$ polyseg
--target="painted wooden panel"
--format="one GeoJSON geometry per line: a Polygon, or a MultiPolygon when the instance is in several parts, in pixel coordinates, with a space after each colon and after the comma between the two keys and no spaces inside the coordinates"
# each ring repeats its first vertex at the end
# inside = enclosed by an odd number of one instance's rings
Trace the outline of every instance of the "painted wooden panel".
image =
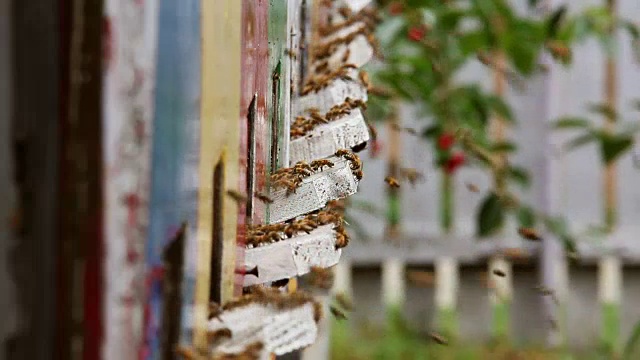
{"type": "MultiPolygon", "coordinates": [[[[268,146],[268,116],[266,98],[268,94],[269,71],[268,42],[268,16],[269,4],[267,0],[242,0],[242,7],[241,90],[239,122],[240,132],[239,174],[238,189],[245,190],[251,176],[255,181],[255,190],[262,192],[266,187],[268,146]],[[253,166],[249,160],[249,139],[252,135],[255,142],[255,157],[253,166]],[[248,111],[253,101],[255,96],[255,111],[248,111]],[[253,135],[250,134],[249,121],[253,122],[253,135]],[[255,170],[253,174],[248,170],[250,166],[255,170]]],[[[256,202],[252,213],[248,214],[246,204],[239,205],[238,233],[239,245],[237,255],[237,264],[243,264],[243,245],[247,221],[258,223],[264,222],[265,208],[260,202],[256,202]]],[[[243,282],[243,274],[237,274],[235,282],[235,294],[240,295],[243,282]]],[[[248,194],[251,198],[254,194],[248,194]]]]}
{"type": "Polygon", "coordinates": [[[106,277],[105,294],[105,337],[102,352],[103,359],[135,359],[142,343],[143,329],[142,318],[145,301],[144,280],[144,255],[147,236],[151,150],[152,143],[151,139],[153,114],[153,92],[155,84],[155,68],[157,17],[157,0],[141,2],[134,0],[105,0],[104,39],[108,51],[104,55],[103,69],[105,82],[105,92],[103,98],[103,129],[105,170],[105,226],[104,230],[106,255],[105,264],[106,277]]]}
{"type": "Polygon", "coordinates": [[[177,1],[161,0],[159,8],[159,23],[156,74],[155,109],[153,138],[149,235],[146,248],[148,305],[145,311],[145,341],[142,358],[159,359],[162,298],[162,252],[168,243],[175,235],[182,223],[186,223],[184,273],[182,296],[182,327],[179,341],[186,343],[190,342],[191,330],[186,327],[184,314],[192,307],[195,279],[196,253],[198,178],[199,157],[201,69],[200,0],[177,1]]]}

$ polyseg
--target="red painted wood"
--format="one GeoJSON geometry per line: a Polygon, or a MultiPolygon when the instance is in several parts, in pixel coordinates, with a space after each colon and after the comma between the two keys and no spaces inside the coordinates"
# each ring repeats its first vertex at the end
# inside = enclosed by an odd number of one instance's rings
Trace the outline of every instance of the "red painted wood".
{"type": "MultiPolygon", "coordinates": [[[[241,77],[240,128],[240,171],[238,189],[246,189],[247,173],[248,135],[247,121],[248,109],[253,97],[257,92],[257,111],[255,131],[256,141],[256,191],[264,191],[266,184],[268,145],[268,121],[266,99],[270,77],[268,73],[268,0],[243,0],[242,9],[242,46],[241,77]]],[[[245,230],[246,220],[244,203],[239,206],[237,264],[243,264],[244,256],[245,230]]],[[[253,223],[264,222],[265,208],[263,204],[256,200],[254,207],[254,214],[253,223]]],[[[243,275],[238,273],[235,280],[235,295],[241,294],[242,289],[243,275]]]]}

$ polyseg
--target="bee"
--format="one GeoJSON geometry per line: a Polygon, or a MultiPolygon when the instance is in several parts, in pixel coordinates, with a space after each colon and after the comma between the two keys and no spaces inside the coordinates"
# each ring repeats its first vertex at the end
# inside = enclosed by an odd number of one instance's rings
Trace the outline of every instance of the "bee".
{"type": "Polygon", "coordinates": [[[559,301],[554,291],[543,286],[537,286],[536,289],[542,296],[550,296],[554,302],[555,304],[559,304],[559,301]]]}
{"type": "Polygon", "coordinates": [[[255,192],[255,197],[259,199],[261,201],[269,204],[273,203],[273,199],[272,199],[268,196],[264,194],[259,192],[255,192]]]}
{"type": "Polygon", "coordinates": [[[210,302],[209,304],[208,311],[208,319],[210,320],[215,318],[219,318],[220,314],[222,313],[222,309],[220,305],[219,304],[214,302],[210,302]]]}
{"type": "Polygon", "coordinates": [[[348,311],[353,311],[354,307],[352,302],[347,296],[345,293],[339,293],[334,296],[335,299],[340,306],[344,309],[348,311]]]}
{"type": "Polygon", "coordinates": [[[341,60],[345,63],[349,60],[351,53],[350,49],[348,47],[346,51],[345,51],[341,60]]]}
{"type": "Polygon", "coordinates": [[[408,271],[407,274],[408,279],[415,284],[422,286],[430,287],[434,284],[435,280],[434,274],[432,272],[424,271],[408,271]]]}
{"type": "Polygon", "coordinates": [[[506,273],[499,269],[495,269],[491,272],[495,275],[501,277],[505,277],[506,275],[506,273]]]}
{"type": "Polygon", "coordinates": [[[477,193],[481,190],[475,184],[468,182],[465,184],[468,190],[475,193],[477,193]]]}
{"type": "Polygon", "coordinates": [[[339,320],[346,320],[347,318],[346,314],[334,306],[332,304],[330,307],[330,311],[335,318],[339,320]]]}
{"type": "Polygon", "coordinates": [[[289,49],[285,49],[285,54],[291,58],[291,59],[295,60],[297,59],[297,55],[296,54],[293,50],[289,49]]]}
{"type": "Polygon", "coordinates": [[[415,169],[413,168],[404,168],[400,170],[400,171],[403,177],[405,177],[410,183],[413,187],[419,181],[425,180],[424,179],[424,175],[415,169]]]}
{"type": "Polygon", "coordinates": [[[437,344],[444,345],[448,345],[448,342],[446,338],[439,334],[434,332],[431,332],[429,335],[430,339],[437,343],[437,344]]]}
{"type": "Polygon", "coordinates": [[[350,154],[352,153],[348,150],[344,149],[340,149],[336,151],[334,155],[337,157],[342,157],[346,155],[350,154]]]}
{"type": "Polygon", "coordinates": [[[231,330],[227,328],[217,330],[213,331],[207,331],[207,339],[209,343],[212,343],[216,342],[221,339],[226,338],[231,338],[232,334],[231,330]]]}
{"type": "Polygon", "coordinates": [[[391,188],[399,188],[400,186],[398,180],[391,176],[387,176],[384,180],[391,188]]]}
{"type": "Polygon", "coordinates": [[[370,134],[371,139],[374,141],[377,139],[378,135],[376,128],[371,124],[372,123],[367,122],[367,126],[370,134]]]}
{"type": "Polygon", "coordinates": [[[528,228],[522,227],[518,229],[518,231],[519,235],[523,237],[525,239],[533,241],[541,241],[542,239],[534,228],[528,228]]]}
{"type": "Polygon", "coordinates": [[[243,194],[238,191],[234,190],[228,190],[227,193],[227,195],[234,199],[235,201],[239,203],[243,202],[247,202],[248,200],[247,196],[243,194]]]}
{"type": "Polygon", "coordinates": [[[551,41],[547,42],[546,47],[553,56],[564,60],[569,60],[572,56],[572,52],[570,48],[563,44],[557,41],[551,41]]]}
{"type": "Polygon", "coordinates": [[[351,10],[347,7],[343,6],[338,9],[339,14],[344,18],[348,18],[352,16],[353,14],[351,10]]]}
{"type": "Polygon", "coordinates": [[[338,249],[343,248],[347,246],[349,242],[349,240],[348,236],[345,231],[338,231],[336,235],[336,237],[335,248],[338,249]]]}
{"type": "Polygon", "coordinates": [[[369,78],[369,76],[367,72],[363,70],[362,69],[359,73],[359,78],[362,83],[367,89],[367,90],[371,88],[371,84],[369,78]]]}

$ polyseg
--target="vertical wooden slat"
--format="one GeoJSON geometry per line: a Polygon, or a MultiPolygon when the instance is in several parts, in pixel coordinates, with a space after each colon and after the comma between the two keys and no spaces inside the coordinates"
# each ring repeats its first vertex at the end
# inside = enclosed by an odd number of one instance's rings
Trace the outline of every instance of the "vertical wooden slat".
{"type": "Polygon", "coordinates": [[[437,311],[436,320],[438,327],[449,336],[456,336],[457,330],[457,299],[459,287],[459,270],[458,263],[455,258],[449,257],[441,257],[435,261],[436,288],[435,291],[435,303],[437,311]]]}
{"type": "MultiPolygon", "coordinates": [[[[622,284],[622,269],[620,261],[616,256],[604,256],[599,263],[599,293],[602,306],[602,340],[609,351],[616,351],[620,343],[620,307],[622,284]]],[[[617,181],[616,166],[618,162],[614,161],[604,167],[603,191],[604,201],[604,221],[610,234],[617,229],[617,181]]],[[[604,70],[604,102],[611,110],[617,110],[618,88],[616,55],[607,55],[604,70]]],[[[607,0],[607,10],[613,19],[617,19],[617,0],[607,0]]],[[[616,119],[605,118],[605,131],[613,133],[616,119]]],[[[613,27],[609,31],[609,35],[614,37],[615,31],[613,27]]]]}
{"type": "Polygon", "coordinates": [[[382,302],[386,307],[392,311],[398,311],[404,303],[405,299],[405,291],[406,289],[404,272],[405,270],[405,265],[403,261],[397,258],[388,258],[382,264],[382,302]]]}
{"type": "MultiPolygon", "coordinates": [[[[496,280],[494,289],[492,289],[491,297],[493,300],[493,333],[496,338],[506,338],[509,333],[510,323],[510,305],[512,290],[512,279],[510,275],[511,266],[507,260],[500,256],[497,256],[490,259],[489,264],[489,274],[494,268],[498,268],[508,274],[505,278],[501,278],[496,280]]],[[[493,140],[499,142],[505,140],[505,130],[504,120],[498,116],[494,116],[490,125],[491,136],[493,140]]],[[[494,91],[497,96],[506,96],[506,79],[504,71],[494,70],[494,91]]],[[[504,54],[498,53],[495,56],[496,69],[505,69],[505,61],[504,54]]],[[[504,190],[504,179],[496,178],[494,186],[499,194],[504,190]]],[[[499,157],[500,164],[504,164],[506,160],[506,155],[502,153],[499,157]]]]}
{"type": "MultiPolygon", "coordinates": [[[[178,2],[162,1],[159,8],[154,122],[153,127],[153,138],[149,232],[146,251],[147,285],[147,307],[145,311],[145,340],[142,357],[153,359],[160,357],[159,333],[162,322],[161,310],[163,302],[162,289],[162,252],[185,222],[187,227],[185,239],[181,313],[180,342],[191,343],[194,293],[198,260],[198,222],[200,149],[201,83],[201,8],[199,0],[187,0],[178,2]]],[[[212,183],[209,177],[207,184],[212,183]]]]}

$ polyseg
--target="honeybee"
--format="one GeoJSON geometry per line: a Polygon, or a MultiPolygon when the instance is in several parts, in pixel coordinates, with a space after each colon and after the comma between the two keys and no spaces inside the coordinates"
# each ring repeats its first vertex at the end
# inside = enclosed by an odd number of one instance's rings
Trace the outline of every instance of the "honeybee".
{"type": "Polygon", "coordinates": [[[387,176],[384,180],[391,188],[399,188],[400,186],[400,182],[399,184],[398,180],[391,176],[387,176]]]}
{"type": "Polygon", "coordinates": [[[255,197],[261,201],[269,204],[273,203],[273,199],[272,199],[268,196],[264,194],[259,192],[255,192],[255,197]]]}
{"type": "Polygon", "coordinates": [[[349,48],[347,48],[343,55],[343,56],[341,60],[346,63],[349,59],[351,54],[351,52],[349,48]]]}
{"type": "Polygon", "coordinates": [[[497,276],[501,277],[505,277],[506,275],[506,273],[499,269],[493,269],[492,273],[497,276]]]}
{"type": "Polygon", "coordinates": [[[343,6],[338,9],[339,14],[344,18],[348,18],[352,16],[353,14],[351,10],[347,7],[343,6]]]}
{"type": "Polygon", "coordinates": [[[369,78],[369,76],[367,72],[363,70],[362,69],[359,73],[359,78],[362,83],[367,89],[367,90],[371,88],[371,84],[369,78]]]}
{"type": "Polygon", "coordinates": [[[553,56],[565,60],[569,60],[572,56],[572,52],[570,48],[560,42],[556,41],[549,41],[546,43],[546,47],[550,52],[553,56]]]}
{"type": "Polygon", "coordinates": [[[420,172],[413,168],[402,168],[400,171],[402,176],[406,178],[410,183],[413,187],[419,181],[425,180],[424,179],[424,175],[420,172]]]}
{"type": "Polygon", "coordinates": [[[407,274],[408,279],[415,284],[422,286],[429,287],[433,285],[435,281],[434,273],[426,271],[408,271],[407,274]]]}
{"type": "Polygon", "coordinates": [[[335,152],[335,156],[340,157],[347,155],[351,153],[349,150],[344,149],[340,149],[335,152]]]}
{"type": "Polygon", "coordinates": [[[297,55],[296,54],[293,50],[289,49],[285,49],[285,54],[291,58],[291,59],[295,60],[297,59],[297,55]]]}
{"type": "Polygon", "coordinates": [[[437,343],[437,344],[444,345],[448,345],[448,342],[446,338],[439,334],[434,332],[431,332],[429,335],[430,339],[437,343]]]}
{"type": "Polygon", "coordinates": [[[339,293],[334,296],[335,299],[340,306],[344,309],[348,311],[353,311],[354,307],[352,302],[347,296],[345,293],[339,293]]]}
{"type": "Polygon", "coordinates": [[[553,290],[545,287],[543,286],[537,286],[536,289],[542,296],[550,296],[554,302],[554,303],[559,304],[559,301],[553,290]]]}
{"type": "Polygon", "coordinates": [[[209,304],[208,311],[208,319],[210,320],[214,318],[218,318],[221,313],[222,313],[222,309],[220,305],[219,304],[214,302],[210,302],[209,304]]]}
{"type": "Polygon", "coordinates": [[[522,227],[518,229],[518,231],[519,235],[523,237],[525,239],[533,241],[541,241],[542,239],[534,228],[528,228],[522,227]]]}
{"type": "Polygon", "coordinates": [[[475,184],[468,182],[465,184],[468,190],[475,193],[478,193],[480,190],[475,184]]]}
{"type": "Polygon", "coordinates": [[[228,190],[227,193],[227,195],[233,198],[233,200],[234,200],[239,203],[243,202],[247,202],[247,196],[243,194],[238,191],[234,190],[228,190]]]}
{"type": "Polygon", "coordinates": [[[346,320],[347,318],[346,314],[334,306],[332,304],[330,307],[330,311],[335,318],[339,320],[346,320]]]}
{"type": "Polygon", "coordinates": [[[335,245],[336,249],[344,248],[348,245],[349,241],[348,235],[343,231],[336,233],[336,240],[335,245]]]}
{"type": "Polygon", "coordinates": [[[367,122],[367,126],[369,131],[370,136],[373,141],[377,140],[378,134],[376,129],[371,123],[367,122]]]}
{"type": "Polygon", "coordinates": [[[207,331],[207,339],[209,343],[213,343],[218,341],[223,338],[231,338],[232,334],[231,330],[227,328],[217,330],[213,331],[207,331]]]}

